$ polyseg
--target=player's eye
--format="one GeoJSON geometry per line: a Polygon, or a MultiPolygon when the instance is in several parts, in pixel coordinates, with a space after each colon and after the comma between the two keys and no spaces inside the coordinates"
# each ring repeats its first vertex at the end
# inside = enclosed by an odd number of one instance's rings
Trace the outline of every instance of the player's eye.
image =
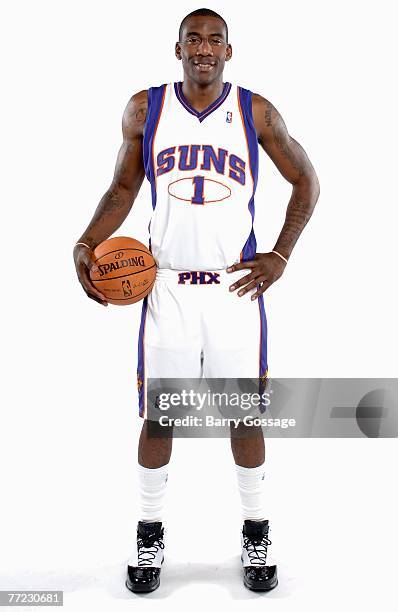
{"type": "Polygon", "coordinates": [[[198,44],[199,42],[199,38],[197,37],[190,37],[186,39],[186,42],[189,44],[198,44]]]}
{"type": "Polygon", "coordinates": [[[221,45],[223,41],[220,39],[212,39],[211,38],[210,43],[216,45],[221,45]]]}

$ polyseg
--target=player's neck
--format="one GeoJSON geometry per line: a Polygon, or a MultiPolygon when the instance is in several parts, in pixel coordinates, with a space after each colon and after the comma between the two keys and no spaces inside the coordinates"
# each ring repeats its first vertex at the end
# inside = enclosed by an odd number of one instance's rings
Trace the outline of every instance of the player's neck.
{"type": "Polygon", "coordinates": [[[221,96],[224,85],[221,74],[220,79],[208,84],[199,84],[185,76],[182,85],[182,91],[185,97],[193,108],[199,112],[203,111],[205,109],[221,96]]]}

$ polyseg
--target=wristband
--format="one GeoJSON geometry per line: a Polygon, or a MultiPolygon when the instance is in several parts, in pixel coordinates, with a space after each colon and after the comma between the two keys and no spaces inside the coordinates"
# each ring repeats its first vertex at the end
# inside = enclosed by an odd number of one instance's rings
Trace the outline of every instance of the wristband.
{"type": "Polygon", "coordinates": [[[81,245],[85,246],[91,250],[92,250],[90,246],[83,242],[78,242],[73,246],[75,247],[79,245],[81,245]]]}
{"type": "Polygon", "coordinates": [[[288,260],[282,255],[278,252],[274,250],[272,252],[276,254],[287,263],[288,263],[288,260]]]}

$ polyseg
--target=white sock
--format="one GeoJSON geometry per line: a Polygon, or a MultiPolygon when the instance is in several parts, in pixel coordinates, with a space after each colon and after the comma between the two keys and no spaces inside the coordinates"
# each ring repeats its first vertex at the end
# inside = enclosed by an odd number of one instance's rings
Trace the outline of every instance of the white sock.
{"type": "Polygon", "coordinates": [[[265,513],[264,496],[265,462],[261,465],[253,468],[248,468],[236,465],[239,492],[241,497],[243,520],[249,519],[259,521],[266,519],[265,513]]]}
{"type": "Polygon", "coordinates": [[[166,485],[168,474],[168,464],[157,468],[147,468],[138,464],[139,487],[140,493],[140,520],[147,522],[153,522],[162,521],[163,506],[166,489],[166,485]]]}

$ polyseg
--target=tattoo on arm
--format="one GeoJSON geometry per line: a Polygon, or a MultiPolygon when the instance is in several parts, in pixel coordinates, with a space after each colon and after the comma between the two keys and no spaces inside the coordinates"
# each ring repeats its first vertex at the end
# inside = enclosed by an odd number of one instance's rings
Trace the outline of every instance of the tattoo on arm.
{"type": "Polygon", "coordinates": [[[85,234],[85,238],[95,244],[99,243],[114,231],[122,222],[131,205],[129,193],[116,187],[110,187],[101,199],[87,228],[85,234]],[[98,237],[95,241],[91,235],[92,233],[98,237]]]}
{"type": "Polygon", "coordinates": [[[298,239],[311,216],[317,199],[311,198],[310,193],[306,193],[307,188],[294,187],[287,209],[285,222],[282,229],[275,246],[274,250],[280,251],[284,256],[289,257],[298,239]]]}
{"type": "Polygon", "coordinates": [[[278,112],[269,101],[266,101],[266,107],[264,119],[267,127],[271,127],[273,140],[274,143],[284,157],[288,159],[294,169],[298,172],[299,176],[303,176],[305,173],[305,164],[301,159],[303,151],[299,144],[289,135],[285,124],[282,118],[278,112]]]}
{"type": "Polygon", "coordinates": [[[267,100],[266,102],[265,121],[267,127],[269,127],[271,126],[272,118],[272,111],[273,107],[271,103],[267,100]]]}
{"type": "Polygon", "coordinates": [[[147,112],[147,103],[142,103],[140,106],[127,109],[124,119],[126,128],[129,129],[141,127],[145,124],[147,112]]]}
{"type": "Polygon", "coordinates": [[[274,249],[286,257],[289,257],[302,231],[311,217],[319,195],[319,183],[314,169],[303,148],[289,133],[282,117],[273,104],[261,96],[255,95],[253,106],[255,123],[258,135],[258,141],[287,181],[292,184],[293,190],[287,207],[285,221],[274,249]]]}
{"type": "Polygon", "coordinates": [[[108,197],[104,198],[104,202],[102,208],[102,210],[105,214],[112,213],[116,210],[122,208],[125,204],[124,200],[121,197],[120,190],[111,188],[108,192],[108,197]]]}
{"type": "Polygon", "coordinates": [[[144,123],[146,118],[147,108],[146,106],[141,106],[136,112],[134,118],[136,122],[140,124],[144,123]]]}

